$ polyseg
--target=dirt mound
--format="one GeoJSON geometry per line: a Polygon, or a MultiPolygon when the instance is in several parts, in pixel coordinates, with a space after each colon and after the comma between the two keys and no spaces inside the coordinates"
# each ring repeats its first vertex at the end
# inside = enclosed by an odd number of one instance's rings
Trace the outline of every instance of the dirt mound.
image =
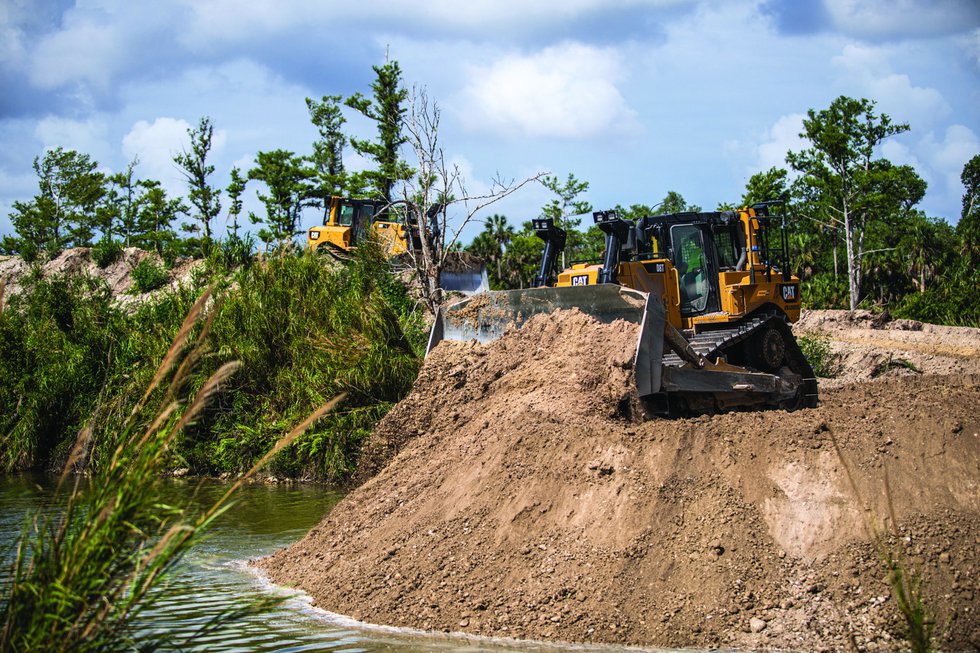
{"type": "Polygon", "coordinates": [[[834,433],[863,497],[884,514],[880,491],[887,468],[903,553],[923,571],[952,649],[980,644],[975,598],[978,549],[980,430],[980,376],[892,378],[826,392],[818,409],[736,413],[687,419],[639,421],[630,394],[635,327],[622,322],[604,326],[576,311],[533,317],[524,327],[489,345],[441,343],[427,359],[413,393],[390,412],[373,435],[366,458],[379,473],[350,494],[304,540],[260,563],[275,581],[306,589],[320,607],[370,622],[511,637],[669,646],[777,647],[795,649],[895,648],[899,625],[882,569],[864,532],[865,512],[853,494],[830,437],[834,433]]]}
{"type": "Polygon", "coordinates": [[[821,388],[840,387],[851,383],[884,377],[963,374],[980,374],[980,329],[934,325],[911,320],[891,319],[887,313],[872,313],[868,311],[821,310],[817,311],[804,311],[794,330],[797,334],[823,334],[829,337],[833,359],[831,363],[836,372],[833,379],[821,379],[821,388]]]}
{"type": "MultiPolygon", "coordinates": [[[[130,305],[139,303],[155,293],[132,294],[133,284],[132,272],[142,260],[149,258],[162,265],[160,257],[154,253],[137,248],[123,248],[116,260],[104,268],[100,268],[92,258],[91,248],[81,247],[64,250],[52,259],[40,266],[42,276],[47,277],[70,274],[82,274],[103,279],[108,285],[119,304],[130,305]]],[[[24,281],[31,272],[31,266],[18,256],[0,256],[0,279],[6,281],[5,293],[8,297],[22,292],[24,281]]],[[[185,261],[167,272],[170,282],[169,287],[175,287],[179,283],[188,283],[193,270],[202,261],[185,261]]]]}

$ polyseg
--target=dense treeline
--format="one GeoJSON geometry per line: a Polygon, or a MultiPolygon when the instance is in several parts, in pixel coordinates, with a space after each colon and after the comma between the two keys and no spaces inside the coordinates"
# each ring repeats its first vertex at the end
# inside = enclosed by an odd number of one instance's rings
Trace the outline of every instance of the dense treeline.
{"type": "MultiPolygon", "coordinates": [[[[961,176],[964,187],[962,211],[955,228],[943,217],[928,216],[917,207],[926,193],[926,183],[910,165],[896,165],[879,155],[882,141],[911,129],[905,124],[894,124],[889,116],[876,114],[874,101],[840,97],[823,111],[809,110],[802,135],[811,147],[787,154],[788,168],[775,168],[752,175],[740,199],[719,203],[718,210],[748,206],[764,200],[785,199],[788,203],[787,228],[792,272],[802,279],[804,304],[812,308],[869,308],[889,310],[897,316],[944,324],[980,326],[980,271],[980,154],[967,161],[961,176]]],[[[540,261],[541,244],[528,221],[517,231],[504,216],[493,215],[467,249],[487,261],[492,288],[517,288],[530,286],[540,261]]],[[[553,176],[544,181],[556,198],[542,209],[541,217],[550,217],[569,232],[563,263],[599,260],[604,236],[594,225],[581,230],[582,218],[594,208],[581,197],[590,185],[570,174],[563,183],[553,176]]],[[[624,218],[700,210],[670,190],[659,203],[614,208],[624,218]]]]}
{"type": "Polygon", "coordinates": [[[77,275],[28,279],[27,290],[7,299],[0,320],[0,434],[3,468],[10,470],[62,464],[77,433],[85,426],[93,427],[97,449],[121,426],[146,388],[190,308],[206,284],[217,284],[208,310],[209,330],[203,344],[207,353],[197,364],[182,395],[193,396],[211,374],[230,360],[241,361],[239,371],[224,383],[215,403],[171,448],[171,468],[185,468],[200,474],[237,473],[247,469],[287,431],[330,397],[347,392],[343,406],[320,421],[297,443],[277,456],[271,467],[272,474],[339,480],[352,470],[360,443],[378,419],[411,388],[419,365],[418,352],[424,342],[422,322],[403,286],[395,280],[383,255],[375,248],[363,247],[349,264],[341,267],[309,254],[283,254],[262,259],[232,272],[218,255],[209,258],[191,286],[163,294],[129,313],[116,303],[104,281],[77,275]]]}
{"type": "Polygon", "coordinates": [[[97,246],[104,250],[133,246],[155,251],[171,262],[179,256],[205,256],[216,248],[253,250],[254,238],[240,234],[244,194],[250,181],[260,183],[254,191],[266,210],[262,216],[250,211],[247,218],[256,228],[256,238],[270,246],[287,242],[302,231],[301,219],[306,208],[326,210],[330,195],[371,196],[392,199],[393,185],[410,177],[414,171],[401,157],[401,148],[406,142],[402,127],[407,97],[397,61],[373,67],[376,75],[370,99],[358,92],[345,99],[340,96],[325,96],[320,100],[306,99],[310,119],[318,134],[307,156],[280,149],[256,153],[254,166],[246,172],[233,167],[226,189],[215,185],[215,166],[209,161],[215,126],[210,117],[203,117],[196,126],[187,130],[190,145],[172,158],[187,183],[187,197],[169,197],[158,180],[136,178],[138,158],[131,161],[123,172],[106,175],[88,154],[57,147],[34,159],[39,191],[31,200],[14,202],[10,218],[16,234],[3,237],[0,252],[19,255],[29,261],[56,254],[66,247],[97,246]],[[349,138],[341,131],[345,121],[340,106],[345,105],[377,123],[377,140],[349,138]],[[348,143],[355,152],[377,167],[354,173],[346,172],[342,154],[348,143]],[[228,235],[222,243],[216,238],[214,224],[223,211],[222,195],[226,196],[228,235]]]}

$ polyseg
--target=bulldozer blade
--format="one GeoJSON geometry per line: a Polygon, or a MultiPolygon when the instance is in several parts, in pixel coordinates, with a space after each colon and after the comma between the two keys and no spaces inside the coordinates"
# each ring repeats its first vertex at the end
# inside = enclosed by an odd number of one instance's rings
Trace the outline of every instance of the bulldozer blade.
{"type": "Polygon", "coordinates": [[[490,291],[486,265],[484,261],[466,252],[455,252],[449,254],[440,275],[440,284],[443,290],[449,292],[457,292],[468,295],[490,291]]]}
{"type": "Polygon", "coordinates": [[[440,278],[442,287],[444,291],[450,291],[459,292],[465,295],[487,292],[489,288],[487,273],[485,267],[481,269],[466,271],[443,271],[440,278]]]}
{"type": "Polygon", "coordinates": [[[442,340],[490,342],[500,338],[509,327],[518,328],[534,315],[541,313],[550,313],[558,310],[576,308],[606,324],[620,318],[635,323],[642,322],[647,298],[646,293],[611,284],[582,287],[536,288],[517,290],[488,292],[473,296],[439,310],[434,321],[426,353],[442,340]]]}

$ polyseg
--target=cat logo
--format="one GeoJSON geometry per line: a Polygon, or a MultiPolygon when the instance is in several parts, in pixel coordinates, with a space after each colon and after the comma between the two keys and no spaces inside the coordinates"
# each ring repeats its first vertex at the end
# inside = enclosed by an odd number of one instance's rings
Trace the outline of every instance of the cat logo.
{"type": "Polygon", "coordinates": [[[798,286],[794,284],[780,286],[782,298],[785,303],[795,303],[799,301],[798,286]]]}
{"type": "Polygon", "coordinates": [[[589,285],[588,275],[576,275],[571,278],[571,286],[582,286],[589,285]]]}

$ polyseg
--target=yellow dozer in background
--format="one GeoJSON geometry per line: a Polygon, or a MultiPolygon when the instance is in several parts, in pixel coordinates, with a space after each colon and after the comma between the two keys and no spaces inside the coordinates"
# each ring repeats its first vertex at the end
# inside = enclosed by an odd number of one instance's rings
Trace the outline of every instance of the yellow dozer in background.
{"type": "Polygon", "coordinates": [[[575,307],[607,323],[621,318],[640,325],[635,361],[636,391],[652,413],[714,412],[737,406],[765,405],[790,409],[816,406],[818,383],[789,326],[800,316],[800,280],[786,272],[788,261],[783,202],[766,202],[738,211],[674,214],[642,217],[634,222],[620,218],[612,210],[593,213],[594,220],[606,237],[602,262],[576,264],[555,274],[557,256],[564,246],[567,234],[546,218],[532,221],[544,245],[541,266],[533,288],[489,293],[441,309],[434,323],[427,352],[442,339],[490,341],[500,337],[510,324],[519,326],[534,314],[575,307]]]}
{"type": "MultiPolygon", "coordinates": [[[[310,250],[324,252],[342,261],[347,260],[354,249],[367,239],[372,239],[381,244],[389,258],[396,259],[409,256],[421,250],[421,237],[417,226],[410,226],[407,217],[407,202],[399,201],[389,203],[383,200],[343,198],[334,196],[330,198],[329,208],[323,225],[314,226],[308,230],[307,244],[310,250]]],[[[442,273],[441,282],[444,291],[455,291],[467,295],[485,291],[489,288],[485,263],[467,254],[458,254],[448,262],[442,273]]],[[[434,210],[440,209],[442,205],[435,205],[434,210]]],[[[425,236],[433,236],[431,229],[425,236]]]]}

